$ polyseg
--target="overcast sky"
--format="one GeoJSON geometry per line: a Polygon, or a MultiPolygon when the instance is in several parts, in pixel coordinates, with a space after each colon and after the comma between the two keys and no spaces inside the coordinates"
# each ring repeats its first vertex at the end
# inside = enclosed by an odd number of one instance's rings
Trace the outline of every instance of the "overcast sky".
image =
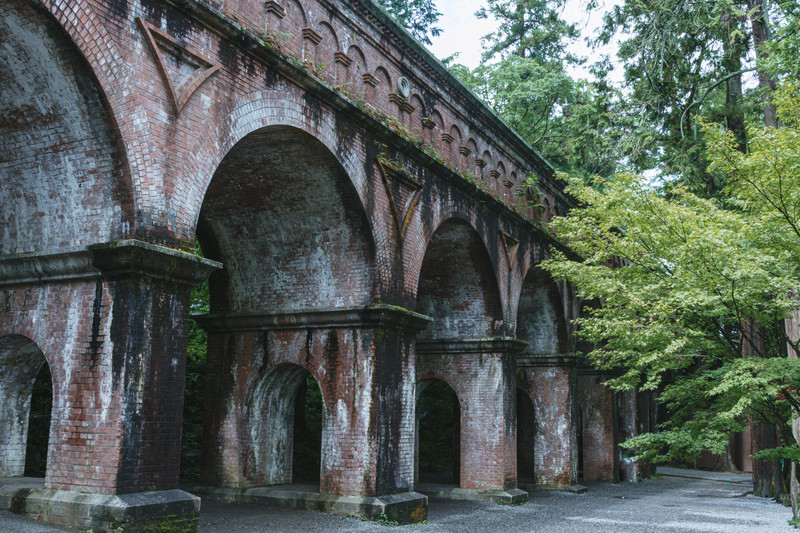
{"type": "MultiPolygon", "coordinates": [[[[436,6],[442,14],[439,24],[443,31],[439,37],[432,39],[433,44],[430,48],[437,57],[442,59],[456,52],[460,53],[457,62],[465,65],[472,69],[479,64],[482,50],[481,37],[494,30],[496,26],[495,20],[478,20],[473,14],[484,4],[486,0],[436,0],[436,6]]],[[[588,14],[584,8],[585,0],[568,0],[562,17],[568,21],[577,23],[583,37],[592,35],[602,21],[602,13],[609,7],[604,7],[597,11],[588,14]]],[[[588,64],[593,63],[599,57],[597,52],[592,52],[581,39],[575,46],[572,51],[580,56],[595,56],[589,58],[588,64]]],[[[572,74],[578,77],[588,77],[588,71],[579,69],[572,74]]],[[[601,5],[610,6],[621,2],[621,0],[606,0],[600,2],[601,5]]],[[[613,58],[613,49],[607,51],[613,58]]]]}

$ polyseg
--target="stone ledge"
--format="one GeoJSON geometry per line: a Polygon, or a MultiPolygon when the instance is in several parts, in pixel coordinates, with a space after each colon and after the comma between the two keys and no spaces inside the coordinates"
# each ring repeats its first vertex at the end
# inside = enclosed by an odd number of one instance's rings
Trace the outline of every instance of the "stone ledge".
{"type": "Polygon", "coordinates": [[[384,304],[372,304],[361,307],[326,308],[275,312],[259,312],[195,315],[191,317],[207,332],[278,330],[316,328],[366,327],[402,329],[420,331],[433,321],[430,317],[402,308],[384,304]]]}
{"type": "Polygon", "coordinates": [[[578,366],[585,361],[585,356],[575,353],[549,354],[538,354],[524,353],[518,355],[516,361],[517,367],[574,367],[578,366]]]}
{"type": "Polygon", "coordinates": [[[192,486],[191,491],[211,498],[266,506],[317,511],[341,515],[379,519],[383,518],[403,524],[418,523],[427,520],[428,497],[414,491],[371,497],[346,495],[320,494],[313,485],[292,484],[264,487],[242,488],[210,487],[192,486]]]}
{"type": "Polygon", "coordinates": [[[417,491],[426,495],[430,498],[456,500],[488,501],[494,503],[501,503],[511,505],[521,504],[528,501],[528,493],[518,488],[513,489],[497,490],[467,489],[462,488],[451,485],[428,483],[419,483],[414,487],[417,491]]]}
{"type": "Polygon", "coordinates": [[[417,340],[416,345],[416,353],[444,354],[461,353],[516,353],[523,349],[528,343],[511,337],[494,337],[492,338],[466,339],[449,339],[426,341],[417,340]]]}
{"type": "Polygon", "coordinates": [[[538,485],[531,483],[520,484],[520,488],[526,490],[530,493],[536,491],[545,491],[566,492],[578,494],[583,494],[588,492],[588,488],[584,486],[576,484],[574,485],[555,485],[551,486],[543,485],[538,485]]]}
{"type": "Polygon", "coordinates": [[[207,278],[212,271],[222,268],[222,264],[212,260],[197,258],[191,254],[132,239],[113,242],[42,252],[0,256],[0,286],[49,282],[128,277],[151,277],[168,280],[179,283],[196,284],[207,278]]]}
{"type": "Polygon", "coordinates": [[[5,478],[0,481],[0,510],[83,529],[92,529],[97,533],[104,531],[116,531],[121,527],[126,532],[170,530],[179,533],[197,531],[199,520],[200,498],[179,489],[114,495],[110,494],[84,493],[43,488],[43,480],[30,478],[5,478]]]}

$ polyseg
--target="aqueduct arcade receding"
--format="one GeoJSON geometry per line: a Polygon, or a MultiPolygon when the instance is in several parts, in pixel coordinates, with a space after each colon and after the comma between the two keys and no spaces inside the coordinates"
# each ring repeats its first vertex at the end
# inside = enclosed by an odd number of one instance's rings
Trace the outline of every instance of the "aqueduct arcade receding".
{"type": "Polygon", "coordinates": [[[571,323],[582,308],[571,287],[549,279],[536,267],[558,243],[545,229],[550,217],[572,205],[546,162],[370,0],[100,1],[9,0],[0,5],[0,68],[0,248],[0,502],[16,501],[13,511],[79,527],[196,530],[200,498],[179,488],[181,428],[190,288],[209,278],[212,312],[196,319],[208,334],[201,492],[273,504],[285,502],[283,485],[292,482],[295,424],[299,393],[310,382],[320,389],[319,484],[292,501],[300,507],[416,522],[427,517],[426,486],[419,481],[419,393],[434,380],[448,384],[457,399],[457,448],[450,497],[521,501],[533,487],[561,488],[577,484],[579,464],[585,480],[635,479],[639,466],[621,460],[615,443],[638,430],[642,415],[634,398],[615,398],[576,350],[571,323]],[[44,480],[22,477],[32,380],[43,363],[53,374],[52,410],[44,480]],[[524,187],[528,174],[538,177],[535,189],[524,187]],[[193,255],[199,241],[204,258],[193,255]]]}

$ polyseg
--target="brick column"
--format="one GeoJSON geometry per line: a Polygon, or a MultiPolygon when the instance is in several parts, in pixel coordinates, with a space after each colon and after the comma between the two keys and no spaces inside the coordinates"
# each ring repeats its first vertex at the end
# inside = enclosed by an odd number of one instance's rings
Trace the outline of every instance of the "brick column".
{"type": "Polygon", "coordinates": [[[0,289],[5,300],[17,303],[12,312],[6,311],[0,319],[0,328],[18,325],[40,346],[50,364],[54,383],[54,399],[46,482],[46,491],[27,494],[22,514],[43,515],[74,526],[103,528],[110,524],[131,525],[161,519],[165,514],[180,518],[177,530],[195,528],[199,500],[177,488],[178,482],[185,365],[184,321],[191,287],[220,265],[177,251],[133,240],[126,240],[62,252],[6,258],[0,261],[0,289]],[[107,496],[86,501],[79,492],[107,496]]]}
{"type": "MultiPolygon", "coordinates": [[[[469,491],[495,491],[496,497],[485,495],[481,499],[503,499],[507,504],[527,500],[527,494],[517,489],[515,353],[526,343],[511,338],[491,338],[487,339],[473,339],[418,341],[416,345],[418,380],[429,378],[442,379],[455,390],[461,407],[460,466],[460,488],[469,491]]],[[[463,491],[462,496],[469,498],[469,493],[463,491]]]]}
{"type": "Polygon", "coordinates": [[[529,395],[533,404],[536,429],[534,441],[534,480],[536,485],[543,488],[564,488],[575,485],[577,480],[577,437],[575,423],[575,400],[574,391],[578,359],[575,355],[561,354],[552,355],[524,354],[517,357],[518,386],[529,395]]]}
{"type": "Polygon", "coordinates": [[[616,445],[614,395],[610,388],[606,387],[603,382],[611,377],[589,369],[578,369],[577,388],[579,406],[582,410],[583,460],[583,481],[617,482],[619,477],[616,467],[616,445]]]}
{"type": "MultiPolygon", "coordinates": [[[[315,491],[287,500],[270,499],[269,504],[377,516],[382,512],[400,521],[413,522],[426,518],[426,498],[413,492],[414,416],[414,362],[412,347],[415,334],[429,323],[428,317],[388,305],[374,305],[365,307],[309,310],[304,312],[274,313],[241,313],[196,317],[209,334],[208,374],[203,453],[205,482],[226,487],[254,488],[291,482],[294,395],[298,384],[309,371],[320,386],[323,398],[322,460],[319,493],[315,491]]],[[[228,497],[240,498],[245,492],[216,491],[228,497]]]]}

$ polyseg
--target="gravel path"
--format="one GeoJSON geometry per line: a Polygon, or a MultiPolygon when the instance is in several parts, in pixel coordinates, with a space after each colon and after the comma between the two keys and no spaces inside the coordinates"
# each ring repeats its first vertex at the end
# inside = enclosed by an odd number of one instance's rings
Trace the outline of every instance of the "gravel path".
{"type": "MultiPolygon", "coordinates": [[[[200,533],[245,533],[266,531],[291,532],[358,532],[393,531],[397,533],[442,532],[464,533],[545,532],[595,533],[600,532],[631,533],[659,532],[797,533],[787,522],[791,515],[791,510],[770,500],[751,496],[748,484],[664,476],[657,480],[648,480],[635,484],[588,483],[589,492],[582,494],[542,491],[533,492],[529,503],[514,507],[486,503],[431,500],[429,507],[429,523],[394,528],[355,519],[310,512],[267,508],[204,499],[200,521],[200,533]]],[[[0,512],[0,532],[43,533],[74,531],[0,512]]]]}

